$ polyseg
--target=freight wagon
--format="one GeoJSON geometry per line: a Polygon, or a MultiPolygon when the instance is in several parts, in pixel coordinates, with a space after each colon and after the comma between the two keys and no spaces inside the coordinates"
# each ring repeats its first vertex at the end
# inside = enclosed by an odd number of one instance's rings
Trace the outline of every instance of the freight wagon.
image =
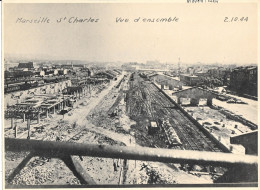
{"type": "Polygon", "coordinates": [[[4,88],[4,93],[8,93],[17,91],[22,90],[27,90],[33,88],[38,87],[38,85],[39,85],[37,81],[30,81],[26,82],[23,82],[10,84],[6,85],[5,83],[4,88]]]}
{"type": "Polygon", "coordinates": [[[159,128],[156,122],[155,121],[151,121],[148,126],[147,128],[148,130],[148,135],[152,135],[158,132],[159,130],[159,128]]]}

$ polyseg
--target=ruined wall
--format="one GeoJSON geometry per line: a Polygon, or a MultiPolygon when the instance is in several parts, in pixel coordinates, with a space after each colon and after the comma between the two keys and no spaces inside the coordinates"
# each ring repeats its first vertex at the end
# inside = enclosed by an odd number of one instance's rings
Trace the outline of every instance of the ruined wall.
{"type": "Polygon", "coordinates": [[[32,94],[55,94],[60,92],[61,94],[62,88],[63,90],[66,86],[71,86],[71,80],[68,80],[57,83],[53,83],[47,84],[43,86],[38,87],[27,90],[19,91],[7,94],[4,95],[4,108],[6,108],[8,104],[10,106],[16,104],[16,103],[20,103],[24,101],[26,97],[30,96],[32,94]]]}
{"type": "Polygon", "coordinates": [[[226,117],[238,122],[240,122],[245,125],[250,127],[253,131],[254,130],[258,129],[258,126],[250,121],[244,118],[229,111],[223,108],[218,106],[214,106],[214,108],[218,109],[220,113],[224,114],[226,117]]]}

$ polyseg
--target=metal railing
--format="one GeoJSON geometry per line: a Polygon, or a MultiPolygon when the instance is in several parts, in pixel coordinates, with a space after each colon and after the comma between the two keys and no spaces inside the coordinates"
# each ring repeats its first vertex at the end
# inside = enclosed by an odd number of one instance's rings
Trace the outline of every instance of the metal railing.
{"type": "Polygon", "coordinates": [[[30,153],[17,167],[8,178],[10,182],[34,156],[40,156],[54,158],[58,158],[64,161],[67,166],[79,180],[83,184],[87,184],[91,185],[95,184],[91,177],[87,174],[79,162],[72,157],[73,155],[109,158],[117,158],[131,160],[153,161],[157,162],[172,163],[189,164],[193,165],[218,166],[228,168],[228,170],[221,178],[220,182],[229,182],[233,183],[250,182],[257,183],[258,156],[248,155],[239,155],[228,153],[207,152],[183,150],[165,149],[158,148],[136,147],[114,146],[109,145],[87,144],[82,144],[67,142],[41,141],[35,140],[5,138],[5,151],[29,151],[30,153]]]}

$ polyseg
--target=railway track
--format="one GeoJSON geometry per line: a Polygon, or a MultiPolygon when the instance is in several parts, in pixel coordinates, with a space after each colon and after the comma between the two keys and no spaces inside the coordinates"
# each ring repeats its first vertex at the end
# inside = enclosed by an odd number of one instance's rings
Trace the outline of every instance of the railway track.
{"type": "Polygon", "coordinates": [[[130,100],[132,107],[132,112],[129,114],[133,113],[137,118],[142,117],[140,112],[135,108],[136,102],[133,101],[138,101],[138,109],[145,109],[145,116],[152,120],[156,121],[160,120],[167,121],[170,125],[176,132],[182,143],[181,146],[176,147],[176,149],[183,149],[192,150],[209,151],[220,152],[222,151],[220,147],[208,137],[194,124],[185,116],[183,114],[173,103],[169,101],[167,97],[162,93],[150,81],[146,81],[142,78],[135,74],[134,76],[134,80],[130,86],[130,87],[135,88],[136,94],[133,100],[130,100]]]}

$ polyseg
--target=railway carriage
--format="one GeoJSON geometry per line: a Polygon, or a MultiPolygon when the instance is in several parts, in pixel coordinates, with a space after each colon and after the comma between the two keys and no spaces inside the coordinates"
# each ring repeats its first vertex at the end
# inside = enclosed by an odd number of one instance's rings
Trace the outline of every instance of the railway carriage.
{"type": "Polygon", "coordinates": [[[159,128],[156,122],[155,121],[151,121],[148,126],[148,135],[152,135],[159,131],[159,128]]]}
{"type": "Polygon", "coordinates": [[[162,128],[164,131],[166,135],[167,141],[168,146],[171,147],[178,146],[182,145],[181,141],[178,136],[176,132],[173,127],[170,126],[169,121],[164,122],[162,124],[162,128]]]}
{"type": "Polygon", "coordinates": [[[20,85],[14,84],[9,84],[8,87],[5,83],[4,88],[4,93],[7,93],[16,91],[20,90],[20,85]]]}
{"type": "Polygon", "coordinates": [[[22,90],[26,90],[36,87],[38,87],[38,82],[36,81],[28,81],[24,82],[16,83],[6,85],[5,83],[4,88],[4,93],[8,93],[17,91],[22,90]]]}

